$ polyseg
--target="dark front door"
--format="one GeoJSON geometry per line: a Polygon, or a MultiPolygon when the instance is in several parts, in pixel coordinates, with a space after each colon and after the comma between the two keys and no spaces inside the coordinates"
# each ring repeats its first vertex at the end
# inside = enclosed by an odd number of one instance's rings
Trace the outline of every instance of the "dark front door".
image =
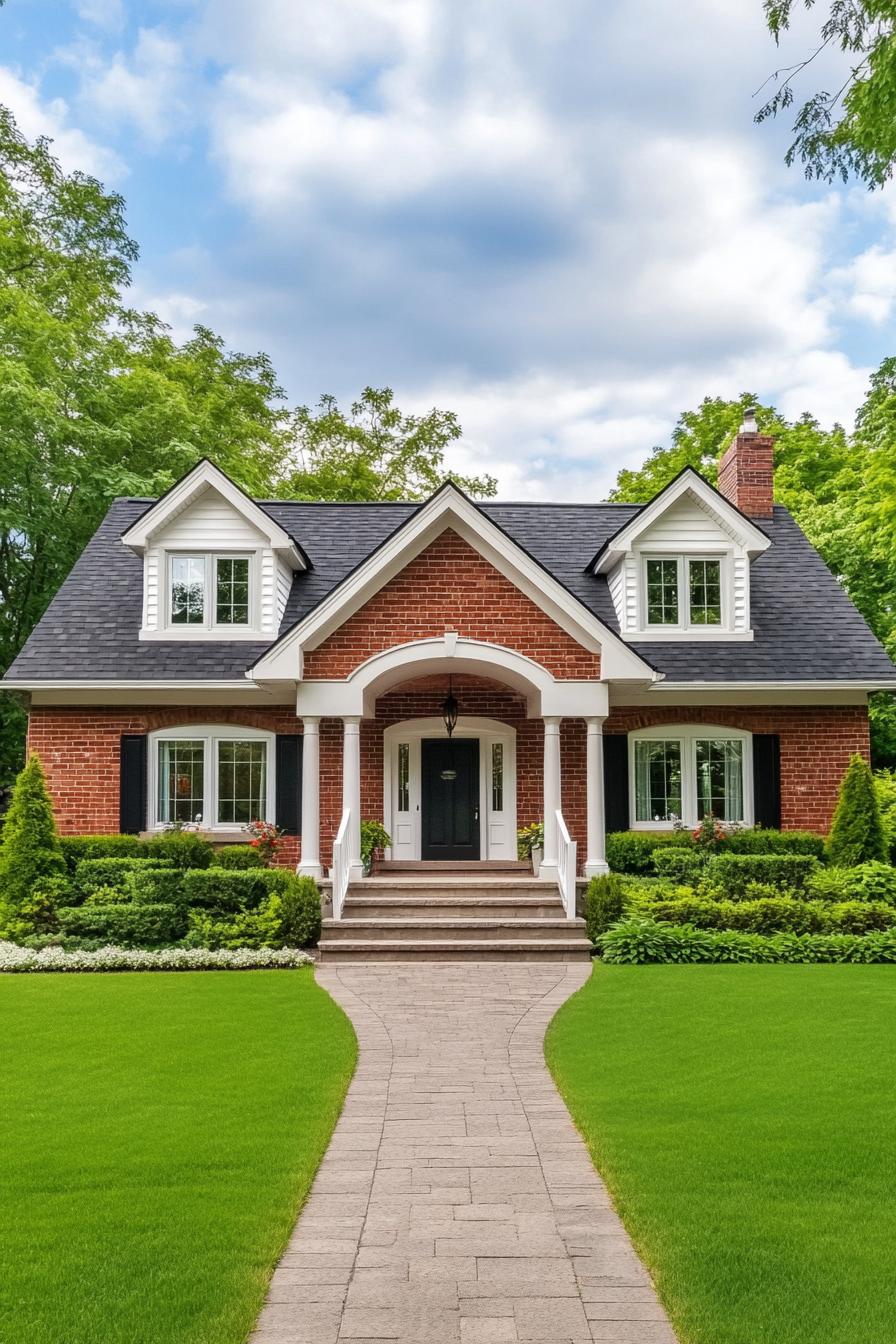
{"type": "Polygon", "coordinates": [[[422,834],[421,857],[425,860],[478,860],[480,856],[479,817],[479,739],[445,739],[422,739],[422,748],[422,834]]]}

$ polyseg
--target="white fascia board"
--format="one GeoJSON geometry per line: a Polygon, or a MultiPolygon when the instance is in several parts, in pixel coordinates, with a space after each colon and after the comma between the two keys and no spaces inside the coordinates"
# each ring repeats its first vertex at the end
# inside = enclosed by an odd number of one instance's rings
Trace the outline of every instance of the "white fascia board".
{"type": "Polygon", "coordinates": [[[649,682],[657,675],[639,656],[563,587],[461,493],[449,486],[442,489],[425,504],[385,543],[257,662],[251,674],[255,679],[296,679],[299,674],[299,651],[316,648],[447,528],[454,530],[564,630],[585,647],[602,655],[602,680],[607,675],[649,682]],[[612,670],[603,673],[604,659],[612,670]]]}
{"type": "Polygon", "coordinates": [[[261,533],[271,547],[294,569],[301,570],[307,568],[292,538],[262,509],[231,481],[229,477],[211,462],[203,460],[179,482],[141,516],[121,537],[123,544],[141,554],[153,536],[168,522],[187,507],[206,489],[212,489],[219,494],[255,528],[261,533]]]}
{"type": "Polygon", "coordinates": [[[614,537],[594,567],[594,573],[607,573],[633,548],[637,538],[683,496],[690,493],[744,549],[751,559],[768,549],[771,540],[764,533],[719,494],[695,472],[688,468],[662,491],[614,537]]]}
{"type": "Polygon", "coordinates": [[[687,644],[704,642],[710,643],[752,642],[754,638],[753,630],[741,631],[727,631],[717,627],[707,628],[691,626],[686,629],[676,629],[662,628],[627,632],[626,639],[632,643],[661,643],[666,642],[687,644]]]}
{"type": "Polygon", "coordinates": [[[2,689],[27,695],[32,706],[92,705],[97,706],[127,705],[132,706],[205,704],[250,706],[291,704],[294,697],[292,688],[281,686],[263,687],[244,680],[184,680],[132,681],[110,680],[85,681],[56,679],[52,680],[6,680],[1,683],[2,689]]]}

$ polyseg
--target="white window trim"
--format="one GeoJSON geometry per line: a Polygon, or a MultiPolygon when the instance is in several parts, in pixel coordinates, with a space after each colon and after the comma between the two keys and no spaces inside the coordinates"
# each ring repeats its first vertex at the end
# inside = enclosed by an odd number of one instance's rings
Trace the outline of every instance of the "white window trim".
{"type": "Polygon", "coordinates": [[[645,550],[639,553],[639,600],[640,628],[636,633],[651,637],[666,638],[683,634],[708,639],[730,636],[733,632],[732,612],[733,608],[731,588],[733,580],[730,553],[716,547],[705,551],[694,548],[682,553],[645,550]],[[716,559],[720,564],[721,610],[721,623],[714,625],[700,623],[692,624],[690,618],[690,601],[689,562],[716,559]],[[673,561],[677,566],[679,621],[675,624],[648,624],[648,609],[647,564],[653,561],[673,561]]]}
{"type": "Polygon", "coordinates": [[[753,825],[753,778],[752,733],[719,725],[687,725],[667,724],[629,733],[629,820],[631,830],[673,830],[675,823],[669,821],[637,821],[637,808],[635,766],[635,744],[639,741],[664,740],[681,742],[682,759],[682,823],[691,830],[698,825],[697,808],[697,780],[696,747],[698,741],[726,739],[742,741],[743,745],[743,777],[742,781],[744,817],[731,824],[753,825]]]}
{"type": "Polygon", "coordinates": [[[149,775],[147,810],[147,830],[164,831],[169,825],[158,818],[159,753],[158,745],[161,741],[180,740],[202,740],[204,744],[204,793],[203,816],[200,828],[203,832],[230,833],[241,831],[240,823],[219,823],[212,819],[217,817],[218,795],[217,747],[219,743],[225,741],[258,741],[266,743],[266,800],[263,820],[273,822],[275,818],[275,779],[276,761],[275,748],[276,734],[269,732],[235,725],[184,724],[152,732],[148,735],[149,775]]]}
{"type": "Polygon", "coordinates": [[[160,568],[164,578],[163,609],[164,613],[163,638],[202,639],[216,638],[230,640],[249,639],[257,641],[261,635],[260,616],[260,551],[244,548],[205,550],[178,547],[162,551],[160,568]],[[216,563],[224,559],[247,559],[249,563],[249,624],[218,624],[215,620],[216,563]],[[205,571],[204,604],[204,620],[202,624],[174,624],[172,620],[172,560],[184,558],[203,560],[205,571]]]}
{"type": "MultiPolygon", "coordinates": [[[[497,720],[474,716],[460,716],[454,732],[455,738],[479,738],[480,855],[482,859],[516,859],[517,813],[516,730],[513,726],[497,720]],[[493,814],[491,782],[491,746],[500,741],[504,748],[504,807],[500,814],[493,814]],[[503,841],[499,841],[495,833],[498,816],[503,841]]],[[[421,820],[421,743],[424,738],[443,737],[445,733],[444,723],[439,717],[403,721],[386,727],[383,736],[384,792],[384,826],[396,844],[386,852],[388,857],[420,859],[422,835],[421,820]],[[409,744],[409,813],[397,813],[397,753],[400,742],[409,744]],[[411,840],[398,854],[398,827],[403,823],[411,828],[411,840]]]]}

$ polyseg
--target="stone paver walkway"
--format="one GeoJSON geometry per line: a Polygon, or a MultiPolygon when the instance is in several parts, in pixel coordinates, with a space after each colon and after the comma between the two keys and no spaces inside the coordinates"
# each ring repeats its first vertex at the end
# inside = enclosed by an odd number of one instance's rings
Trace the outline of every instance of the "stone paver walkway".
{"type": "Polygon", "coordinates": [[[543,1033],[558,1007],[591,973],[587,964],[435,964],[318,968],[318,979],[350,1015],[360,1042],[360,1063],[326,1157],[274,1278],[251,1344],[382,1344],[391,1340],[411,1344],[501,1344],[505,1341],[539,1341],[543,1344],[675,1344],[675,1336],[542,1060],[543,1033]]]}

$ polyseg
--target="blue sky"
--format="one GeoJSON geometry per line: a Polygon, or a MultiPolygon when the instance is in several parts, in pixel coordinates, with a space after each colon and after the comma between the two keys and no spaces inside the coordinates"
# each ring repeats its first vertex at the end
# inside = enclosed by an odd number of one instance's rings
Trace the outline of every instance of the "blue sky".
{"type": "MultiPolygon", "coordinates": [[[[754,126],[755,92],[773,68],[805,53],[812,29],[796,30],[779,56],[763,26],[759,0],[429,0],[9,0],[0,13],[0,93],[28,135],[50,134],[65,165],[92,171],[126,196],[130,229],[142,247],[132,300],[158,310],[182,337],[197,320],[214,327],[233,348],[269,351],[293,402],[313,402],[325,391],[348,400],[367,383],[393,386],[403,406],[454,408],[466,431],[450,465],[497,474],[503,497],[602,498],[622,465],[635,464],[668,435],[679,411],[709,394],[734,395],[749,387],[791,416],[810,409],[825,423],[850,420],[875,364],[892,352],[896,288],[896,195],[806,183],[798,168],[784,168],[787,125],[754,126]]],[[[838,78],[836,58],[818,77],[838,78]]]]}

